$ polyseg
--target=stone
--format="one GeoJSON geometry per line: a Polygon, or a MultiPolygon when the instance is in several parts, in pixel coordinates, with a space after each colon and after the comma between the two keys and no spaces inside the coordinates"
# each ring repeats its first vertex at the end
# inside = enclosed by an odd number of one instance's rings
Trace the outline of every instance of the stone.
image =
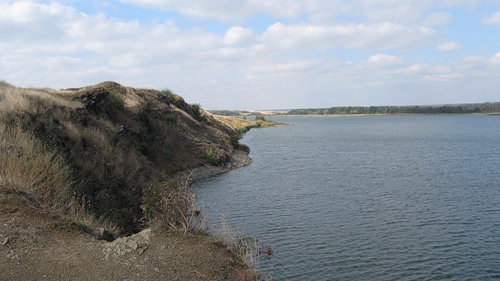
{"type": "Polygon", "coordinates": [[[146,229],[136,234],[132,235],[128,237],[122,237],[117,239],[110,243],[104,245],[103,251],[105,255],[106,261],[112,256],[122,256],[130,253],[136,251],[141,254],[148,248],[150,238],[151,234],[151,229],[146,229]]]}

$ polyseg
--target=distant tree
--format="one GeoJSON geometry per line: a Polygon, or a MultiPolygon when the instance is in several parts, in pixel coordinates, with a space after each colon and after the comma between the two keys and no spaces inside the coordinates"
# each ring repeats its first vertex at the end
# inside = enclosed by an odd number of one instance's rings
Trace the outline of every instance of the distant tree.
{"type": "Polygon", "coordinates": [[[255,118],[256,121],[267,121],[266,118],[262,115],[257,115],[255,118]]]}

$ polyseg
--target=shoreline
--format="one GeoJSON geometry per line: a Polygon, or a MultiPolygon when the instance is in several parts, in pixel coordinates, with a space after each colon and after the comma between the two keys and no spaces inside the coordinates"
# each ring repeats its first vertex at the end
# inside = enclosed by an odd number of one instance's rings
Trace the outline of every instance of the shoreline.
{"type": "Polygon", "coordinates": [[[198,181],[232,171],[233,170],[247,166],[251,164],[252,160],[247,152],[240,150],[235,150],[231,157],[229,161],[220,166],[208,165],[204,165],[194,168],[178,172],[168,179],[166,180],[174,181],[189,188],[192,184],[198,181]]]}

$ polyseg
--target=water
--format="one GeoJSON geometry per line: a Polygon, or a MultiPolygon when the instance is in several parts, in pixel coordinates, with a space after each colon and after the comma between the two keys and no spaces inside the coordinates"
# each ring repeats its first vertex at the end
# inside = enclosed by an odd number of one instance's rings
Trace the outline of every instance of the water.
{"type": "Polygon", "coordinates": [[[293,126],[251,130],[242,141],[251,147],[252,165],[197,183],[194,187],[198,200],[206,215],[215,223],[220,214],[224,214],[232,227],[246,234],[256,237],[273,248],[275,254],[271,260],[261,262],[261,269],[272,273],[274,280],[500,280],[500,116],[407,116],[403,117],[290,117],[276,120],[293,124],[293,126]]]}

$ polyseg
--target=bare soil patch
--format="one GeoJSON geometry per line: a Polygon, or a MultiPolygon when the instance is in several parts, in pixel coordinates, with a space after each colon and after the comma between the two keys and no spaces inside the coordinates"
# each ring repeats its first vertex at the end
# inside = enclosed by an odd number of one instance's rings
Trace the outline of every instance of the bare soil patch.
{"type": "Polygon", "coordinates": [[[15,195],[0,192],[0,280],[253,280],[253,274],[233,255],[204,236],[170,236],[147,229],[133,236],[120,238],[112,242],[100,241],[80,232],[71,223],[32,208],[15,195]]]}

